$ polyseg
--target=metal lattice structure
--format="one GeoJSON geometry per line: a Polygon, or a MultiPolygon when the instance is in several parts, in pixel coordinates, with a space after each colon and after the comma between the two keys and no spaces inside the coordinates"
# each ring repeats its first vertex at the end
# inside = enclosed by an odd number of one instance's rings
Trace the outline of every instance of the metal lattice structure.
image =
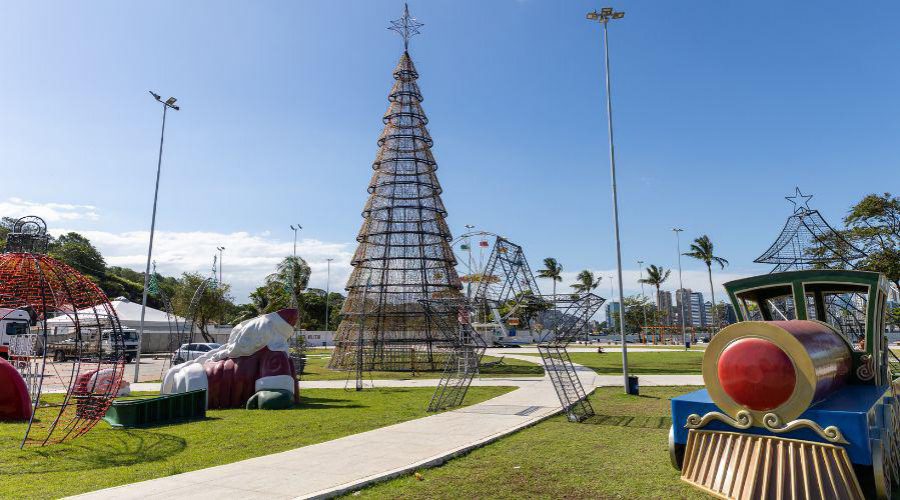
{"type": "Polygon", "coordinates": [[[181,324],[182,327],[179,336],[178,346],[188,343],[194,343],[195,327],[197,324],[196,312],[200,302],[207,290],[215,288],[217,283],[214,277],[209,277],[202,281],[195,290],[191,300],[185,317],[181,324]]]}
{"type": "Polygon", "coordinates": [[[472,327],[471,320],[474,314],[474,307],[464,297],[455,299],[427,300],[422,301],[427,314],[432,318],[437,329],[443,334],[444,340],[449,348],[449,354],[446,359],[444,371],[427,408],[429,412],[440,411],[448,408],[461,406],[471,382],[478,371],[481,359],[487,347],[481,337],[472,327]]]}
{"type": "Polygon", "coordinates": [[[567,345],[577,337],[587,325],[589,321],[606,300],[592,293],[584,294],[562,294],[541,296],[536,298],[548,306],[539,309],[530,321],[532,331],[542,332],[541,339],[538,348],[546,371],[556,391],[564,412],[570,421],[579,422],[593,415],[594,411],[567,351],[567,345]]]}
{"type": "Polygon", "coordinates": [[[494,342],[490,335],[493,330],[500,331],[506,336],[508,321],[515,320],[520,311],[520,306],[530,299],[540,293],[522,247],[494,233],[483,231],[474,231],[462,235],[454,241],[453,247],[457,254],[462,272],[460,279],[466,288],[466,295],[475,309],[473,317],[473,325],[480,334],[486,336],[485,342],[489,344],[494,342]],[[472,254],[473,241],[477,241],[478,254],[472,254]]]}
{"type": "Polygon", "coordinates": [[[43,254],[49,243],[45,222],[36,216],[18,220],[8,238],[6,250],[0,256],[0,307],[4,310],[25,310],[31,313],[31,329],[36,331],[40,340],[28,364],[35,366],[35,386],[31,390],[32,412],[21,446],[40,446],[69,440],[85,434],[102,418],[117,393],[122,380],[124,361],[124,339],[117,315],[103,291],[89,279],[67,265],[43,254]],[[61,315],[67,315],[73,324],[67,339],[51,339],[47,319],[61,315]],[[53,361],[50,352],[69,350],[73,361],[53,361]]]}
{"type": "MultiPolygon", "coordinates": [[[[773,244],[753,262],[775,265],[771,273],[821,268],[845,268],[854,269],[856,261],[867,255],[848,241],[824,219],[818,210],[810,209],[808,202],[814,196],[802,194],[799,188],[795,188],[795,195],[785,197],[794,207],[793,212],[787,219],[780,233],[773,244]]],[[[833,326],[851,342],[859,338],[864,329],[864,322],[866,306],[864,298],[855,293],[826,296],[826,318],[820,318],[833,326]]],[[[795,307],[791,297],[781,307],[771,304],[776,312],[795,307]]],[[[791,313],[779,312],[782,318],[791,320],[791,313]]]]}
{"type": "MultiPolygon", "coordinates": [[[[455,268],[456,261],[449,244],[452,238],[445,220],[447,213],[440,197],[441,188],[436,175],[437,165],[431,152],[433,142],[426,127],[428,120],[421,106],[422,96],[417,83],[418,74],[409,53],[404,51],[393,73],[395,81],[389,95],[389,107],[383,118],[384,128],[377,142],[379,149],[373,165],[374,171],[368,189],[370,195],[363,211],[364,222],[357,237],[359,244],[351,263],[354,267],[346,287],[348,294],[341,311],[343,319],[336,333],[336,348],[330,367],[337,369],[351,369],[358,364],[360,369],[398,371],[437,370],[444,366],[445,359],[433,346],[442,339],[432,316],[426,315],[421,300],[460,297],[461,284],[455,268]],[[364,302],[363,297],[367,283],[371,283],[364,302]],[[361,348],[362,362],[355,361],[361,348]]],[[[417,33],[418,24],[406,13],[395,25],[405,40],[417,33]]]]}
{"type": "MultiPolygon", "coordinates": [[[[181,339],[182,332],[179,317],[175,314],[171,299],[165,291],[159,284],[160,277],[156,270],[156,265],[154,261],[153,269],[148,288],[150,294],[154,296],[158,297],[163,306],[163,309],[166,314],[168,326],[168,333],[167,352],[173,352],[182,346],[178,343],[181,339]]],[[[160,378],[162,379],[167,371],[171,366],[172,357],[166,356],[163,360],[160,369],[160,378]]]]}
{"type": "Polygon", "coordinates": [[[775,265],[774,272],[809,269],[814,267],[831,268],[854,267],[852,262],[865,257],[865,253],[855,247],[835,230],[822,216],[819,211],[808,208],[808,201],[813,195],[803,195],[797,187],[795,196],[786,197],[794,206],[794,211],[787,219],[783,228],[773,244],[753,262],[775,265]],[[798,199],[804,200],[798,203],[798,199]]]}

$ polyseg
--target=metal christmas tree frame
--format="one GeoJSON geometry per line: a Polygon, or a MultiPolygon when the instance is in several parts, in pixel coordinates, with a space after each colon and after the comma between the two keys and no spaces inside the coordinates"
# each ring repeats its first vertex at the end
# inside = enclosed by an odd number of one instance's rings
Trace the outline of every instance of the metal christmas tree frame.
{"type": "MultiPolygon", "coordinates": [[[[818,210],[810,209],[808,204],[813,195],[805,195],[796,187],[795,194],[784,198],[793,205],[793,213],[788,217],[782,230],[774,242],[755,262],[776,265],[771,273],[812,269],[856,269],[855,262],[867,255],[847,240],[825,220],[818,210]]],[[[829,294],[825,299],[827,317],[822,319],[833,326],[852,343],[864,332],[865,297],[860,294],[829,294]]],[[[794,319],[790,309],[794,307],[793,300],[789,298],[771,302],[770,307],[784,319],[794,319]]]]}
{"type": "Polygon", "coordinates": [[[808,269],[814,267],[831,268],[854,267],[853,262],[866,256],[863,252],[852,245],[824,219],[818,210],[810,209],[808,203],[813,195],[804,195],[795,187],[795,196],[784,197],[794,205],[794,211],[787,219],[781,232],[772,245],[753,262],[776,265],[772,272],[808,269]]]}
{"type": "MultiPolygon", "coordinates": [[[[370,195],[363,211],[364,222],[357,237],[359,244],[351,263],[354,267],[346,287],[348,295],[341,312],[343,317],[336,334],[336,348],[330,367],[338,369],[352,369],[361,363],[360,369],[401,371],[436,370],[444,366],[445,358],[434,346],[444,338],[436,329],[433,317],[426,315],[421,300],[460,297],[461,284],[455,268],[456,261],[449,244],[452,238],[445,220],[447,213],[440,198],[441,188],[435,173],[437,166],[431,152],[433,142],[426,127],[428,121],[421,106],[422,96],[417,84],[418,73],[409,54],[405,49],[393,73],[395,81],[389,95],[390,106],[383,118],[384,129],[377,142],[379,149],[373,165],[374,173],[368,187],[370,195]]],[[[407,9],[402,18],[392,23],[391,29],[402,35],[405,47],[421,25],[410,17],[407,9]]]]}
{"type": "Polygon", "coordinates": [[[89,279],[70,267],[44,254],[48,248],[49,239],[44,221],[38,217],[24,217],[16,222],[8,238],[6,249],[0,256],[0,308],[7,310],[26,310],[32,314],[31,329],[40,338],[29,358],[37,365],[35,387],[32,393],[32,413],[22,444],[40,446],[69,440],[88,432],[103,416],[117,393],[122,380],[124,359],[124,339],[117,315],[103,291],[89,279]],[[66,315],[72,324],[66,339],[51,339],[47,319],[66,315]],[[52,361],[50,354],[51,348],[58,350],[65,348],[73,353],[74,361],[52,361]]]}

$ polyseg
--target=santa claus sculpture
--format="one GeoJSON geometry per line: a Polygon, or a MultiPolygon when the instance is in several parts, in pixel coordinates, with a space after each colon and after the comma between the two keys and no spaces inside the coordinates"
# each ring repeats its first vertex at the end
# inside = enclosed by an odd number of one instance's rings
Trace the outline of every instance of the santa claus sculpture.
{"type": "Polygon", "coordinates": [[[195,359],[171,368],[164,377],[161,392],[165,394],[180,393],[202,389],[207,389],[207,408],[212,409],[244,408],[277,409],[288,408],[299,402],[299,390],[294,365],[288,354],[289,348],[287,341],[294,335],[293,325],[297,322],[298,313],[297,309],[283,309],[277,312],[264,315],[245,321],[234,327],[226,344],[195,359]]]}

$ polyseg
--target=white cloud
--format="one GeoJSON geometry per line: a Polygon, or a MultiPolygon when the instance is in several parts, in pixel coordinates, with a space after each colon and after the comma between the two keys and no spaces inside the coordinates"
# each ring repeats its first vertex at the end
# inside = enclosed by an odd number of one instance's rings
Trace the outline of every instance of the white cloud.
{"type": "Polygon", "coordinates": [[[12,218],[19,218],[28,215],[36,215],[48,222],[87,220],[93,221],[99,219],[96,207],[89,205],[81,205],[54,203],[40,203],[28,201],[13,197],[0,203],[0,215],[12,218]]]}

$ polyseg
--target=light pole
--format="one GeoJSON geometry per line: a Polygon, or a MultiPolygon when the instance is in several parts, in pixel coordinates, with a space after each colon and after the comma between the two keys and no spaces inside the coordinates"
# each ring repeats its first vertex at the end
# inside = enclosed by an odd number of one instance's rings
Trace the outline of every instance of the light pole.
{"type": "Polygon", "coordinates": [[[329,313],[330,279],[330,268],[331,262],[335,259],[331,258],[327,258],[327,267],[326,290],[325,317],[325,331],[329,331],[329,320],[330,318],[329,313]]]}
{"type": "Polygon", "coordinates": [[[161,163],[163,148],[165,127],[167,112],[169,108],[179,111],[180,107],[175,105],[177,99],[170,96],[167,100],[163,101],[160,95],[153,92],[149,91],[156,101],[162,104],[163,110],[159,152],[152,212],[150,235],[147,259],[142,296],[141,314],[138,335],[138,342],[135,360],[134,379],[135,384],[139,381],[139,371],[141,359],[141,345],[143,337],[145,318],[152,254],[153,242],[155,231],[155,222],[157,209],[158,193],[161,170],[161,163]]]}
{"type": "Polygon", "coordinates": [[[302,229],[301,225],[297,223],[296,227],[293,225],[289,225],[294,234],[292,260],[292,273],[290,282],[291,294],[292,292],[293,305],[299,309],[299,303],[295,286],[297,268],[296,270],[296,252],[298,231],[302,229]]]}
{"type": "Polygon", "coordinates": [[[221,247],[216,247],[219,252],[219,283],[222,284],[223,280],[222,267],[223,257],[223,253],[225,249],[224,245],[221,247]]]}
{"type": "Polygon", "coordinates": [[[611,186],[615,237],[617,261],[620,319],[619,323],[622,346],[622,356],[624,388],[628,393],[628,377],[627,348],[625,340],[625,322],[622,269],[621,246],[619,231],[619,224],[614,146],[613,133],[610,74],[608,35],[608,23],[610,19],[620,19],[624,17],[624,12],[615,12],[613,8],[605,7],[599,13],[594,11],[587,14],[587,20],[598,21],[603,27],[603,36],[606,92],[610,162],[611,186]]]}
{"type": "MultiPolygon", "coordinates": [[[[469,276],[467,282],[467,293],[466,291],[467,298],[471,299],[472,262],[471,243],[471,237],[467,235],[466,244],[468,256],[468,270],[469,276]]],[[[476,226],[470,224],[466,224],[465,226],[467,234],[471,232],[476,226]]]]}
{"type": "MultiPolygon", "coordinates": [[[[639,269],[640,277],[639,282],[641,286],[641,292],[642,298],[646,300],[642,270],[643,272],[643,265],[644,261],[638,260],[639,269]]],[[[646,341],[647,325],[647,320],[646,309],[645,304],[642,304],[643,318],[644,322],[643,327],[644,334],[644,338],[646,341]]]]}
{"type": "MultiPolygon", "coordinates": [[[[681,306],[680,317],[681,315],[682,342],[687,350],[689,347],[689,343],[686,335],[685,312],[685,301],[682,274],[680,243],[680,234],[684,230],[680,228],[674,228],[671,230],[675,233],[676,239],[676,246],[678,263],[679,283],[679,290],[681,306]]],[[[686,298],[690,301],[690,296],[686,298]]]]}

